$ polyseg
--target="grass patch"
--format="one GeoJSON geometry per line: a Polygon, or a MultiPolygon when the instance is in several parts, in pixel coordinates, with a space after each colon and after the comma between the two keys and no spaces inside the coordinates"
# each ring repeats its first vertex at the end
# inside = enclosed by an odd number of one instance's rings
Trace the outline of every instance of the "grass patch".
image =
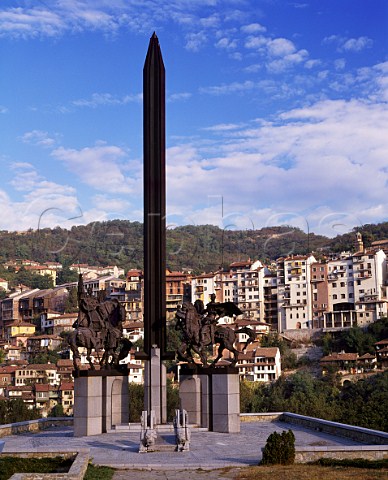
{"type": "Polygon", "coordinates": [[[374,460],[374,461],[361,458],[351,459],[338,459],[322,458],[314,462],[311,462],[310,465],[317,465],[329,467],[333,466],[334,467],[340,466],[345,467],[357,468],[374,469],[388,469],[388,459],[374,460]]]}
{"type": "Polygon", "coordinates": [[[114,475],[115,469],[109,467],[103,466],[96,466],[92,464],[89,464],[86,473],[84,477],[84,480],[111,480],[113,476],[114,475]]]}
{"type": "Polygon", "coordinates": [[[0,480],[7,480],[15,473],[64,473],[68,472],[73,462],[73,458],[68,458],[66,459],[60,456],[48,458],[27,458],[4,456],[0,456],[0,480]]]}
{"type": "Polygon", "coordinates": [[[293,465],[284,465],[264,466],[252,467],[241,469],[234,480],[271,480],[285,478],[288,480],[387,480],[388,476],[388,471],[385,467],[379,470],[367,468],[359,468],[340,466],[325,466],[306,464],[297,464],[293,465]]]}

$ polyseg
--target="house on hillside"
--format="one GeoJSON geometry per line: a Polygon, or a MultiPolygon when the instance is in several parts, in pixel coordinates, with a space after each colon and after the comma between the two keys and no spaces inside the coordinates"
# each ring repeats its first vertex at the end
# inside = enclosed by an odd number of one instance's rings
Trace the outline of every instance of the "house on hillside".
{"type": "Polygon", "coordinates": [[[254,344],[249,345],[245,354],[240,354],[236,366],[239,370],[240,378],[250,381],[263,382],[271,382],[277,380],[281,374],[281,357],[279,348],[275,347],[260,347],[256,341],[254,344]]]}
{"type": "Polygon", "coordinates": [[[375,343],[375,348],[378,362],[381,364],[382,368],[388,368],[388,339],[385,339],[375,343]]]}
{"type": "Polygon", "coordinates": [[[74,382],[62,382],[59,387],[59,402],[62,406],[65,415],[73,415],[74,397],[74,382]]]}
{"type": "Polygon", "coordinates": [[[343,375],[348,373],[352,374],[361,373],[376,369],[377,365],[376,356],[367,353],[361,356],[356,353],[352,353],[340,352],[325,356],[320,359],[320,362],[323,374],[324,374],[328,371],[330,367],[335,368],[337,372],[343,375]]]}

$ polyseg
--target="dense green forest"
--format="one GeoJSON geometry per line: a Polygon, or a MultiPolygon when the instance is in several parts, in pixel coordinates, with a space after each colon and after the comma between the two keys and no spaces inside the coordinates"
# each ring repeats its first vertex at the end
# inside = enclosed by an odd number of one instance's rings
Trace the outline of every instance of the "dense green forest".
{"type": "MultiPolygon", "coordinates": [[[[210,225],[178,227],[167,231],[167,265],[174,270],[190,269],[195,272],[214,271],[233,262],[249,258],[269,262],[286,255],[313,252],[318,258],[326,253],[353,249],[356,231],[361,231],[366,247],[373,241],[388,238],[388,222],[375,225],[365,225],[345,234],[332,239],[312,233],[308,234],[297,228],[284,226],[263,228],[258,230],[229,230],[210,225]]],[[[143,223],[117,220],[103,222],[96,222],[83,226],[75,226],[68,230],[57,227],[53,229],[30,230],[26,232],[14,232],[0,231],[1,250],[0,255],[0,263],[13,259],[31,259],[42,262],[49,261],[57,261],[67,266],[73,263],[87,263],[91,265],[100,265],[115,264],[125,269],[142,268],[143,262],[143,223]]]]}
{"type": "Polygon", "coordinates": [[[318,378],[307,372],[300,371],[288,377],[282,376],[275,382],[270,384],[263,384],[252,382],[242,382],[240,386],[240,412],[278,412],[285,411],[378,430],[388,431],[388,418],[386,414],[388,407],[388,371],[376,374],[357,382],[346,381],[342,387],[339,382],[339,377],[335,375],[318,378]]]}

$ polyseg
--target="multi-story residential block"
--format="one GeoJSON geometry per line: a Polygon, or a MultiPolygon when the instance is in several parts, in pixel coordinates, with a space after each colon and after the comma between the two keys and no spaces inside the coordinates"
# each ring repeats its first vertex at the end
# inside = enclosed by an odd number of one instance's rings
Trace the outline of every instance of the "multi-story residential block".
{"type": "Polygon", "coordinates": [[[78,313],[68,313],[60,315],[47,312],[40,315],[41,324],[41,331],[46,334],[59,335],[65,331],[72,331],[74,322],[78,319],[78,313]]]}
{"type": "Polygon", "coordinates": [[[310,285],[311,277],[311,264],[317,262],[313,255],[299,255],[285,258],[281,258],[277,260],[278,300],[278,328],[281,333],[287,330],[310,328],[309,329],[313,327],[313,316],[310,285]]]}
{"type": "Polygon", "coordinates": [[[264,276],[264,322],[270,325],[271,330],[278,330],[277,300],[277,279],[276,272],[271,271],[266,268],[264,276]]]}
{"type": "Polygon", "coordinates": [[[15,385],[18,386],[40,383],[40,384],[47,383],[51,385],[59,385],[59,382],[57,374],[57,368],[55,364],[30,364],[20,367],[15,370],[15,385]]]}
{"type": "Polygon", "coordinates": [[[281,374],[281,358],[279,349],[276,347],[260,347],[257,343],[249,346],[247,353],[239,355],[239,359],[236,366],[238,366],[240,378],[250,381],[265,382],[272,382],[279,378],[281,374]]]}
{"type": "Polygon", "coordinates": [[[353,255],[354,273],[354,289],[355,303],[357,318],[357,324],[361,326],[375,321],[380,318],[387,316],[387,307],[388,303],[387,294],[387,268],[386,255],[382,249],[378,250],[368,249],[353,255]]]}
{"type": "Polygon", "coordinates": [[[322,328],[324,323],[324,313],[329,310],[328,273],[328,268],[327,263],[321,262],[318,262],[311,264],[311,295],[313,318],[312,317],[313,328],[322,328]]]}
{"type": "Polygon", "coordinates": [[[19,321],[15,321],[6,327],[5,335],[4,336],[5,340],[11,342],[12,345],[20,346],[20,342],[25,343],[30,336],[34,335],[36,329],[35,325],[28,322],[19,321]],[[24,337],[25,342],[22,341],[20,337],[24,337]],[[15,341],[12,340],[15,339],[15,341]]]}
{"type": "Polygon", "coordinates": [[[355,297],[354,292],[354,279],[353,258],[346,253],[342,253],[338,258],[330,260],[327,265],[328,310],[323,315],[323,328],[344,328],[353,326],[356,322],[356,318],[354,310],[355,297]]]}
{"type": "Polygon", "coordinates": [[[123,335],[127,338],[133,343],[143,338],[144,338],[144,323],[141,321],[127,321],[123,323],[123,335]]]}
{"type": "Polygon", "coordinates": [[[143,309],[143,272],[137,269],[128,271],[126,279],[125,302],[125,307],[128,313],[128,318],[133,321],[143,321],[143,315],[142,313],[143,309]]]}
{"type": "Polygon", "coordinates": [[[57,368],[57,375],[61,383],[65,382],[68,383],[73,381],[73,375],[72,377],[73,367],[73,361],[69,359],[59,359],[56,364],[57,368]]]}
{"type": "Polygon", "coordinates": [[[33,385],[33,391],[35,404],[35,408],[39,411],[42,417],[47,417],[52,408],[56,406],[59,402],[60,395],[59,394],[58,386],[54,386],[49,384],[43,384],[37,383],[33,385]]]}
{"type": "Polygon", "coordinates": [[[100,266],[91,266],[87,264],[73,264],[68,268],[71,270],[82,274],[85,280],[91,279],[95,279],[102,276],[111,276],[116,278],[125,274],[124,269],[114,266],[98,267],[100,266]]]}
{"type": "Polygon", "coordinates": [[[0,366],[0,396],[5,398],[6,394],[6,388],[10,386],[14,385],[15,374],[16,366],[0,366]]]}
{"type": "Polygon", "coordinates": [[[59,336],[47,334],[42,335],[36,335],[32,336],[27,339],[27,352],[31,355],[35,355],[40,352],[46,352],[50,350],[54,350],[59,348],[63,344],[63,339],[59,336]]]}
{"type": "Polygon", "coordinates": [[[235,262],[231,264],[229,268],[233,278],[236,280],[237,292],[237,298],[235,302],[244,313],[244,317],[248,317],[263,322],[265,317],[264,304],[264,281],[265,269],[260,261],[252,262],[249,260],[246,262],[235,262]]]}
{"type": "Polygon", "coordinates": [[[30,322],[43,313],[51,312],[64,313],[66,303],[69,293],[66,287],[58,287],[53,289],[39,290],[37,292],[33,292],[28,295],[22,297],[19,301],[19,310],[24,321],[30,322]]]}
{"type": "Polygon", "coordinates": [[[377,359],[383,368],[388,368],[388,339],[384,339],[380,341],[376,343],[375,342],[375,347],[377,359]]]}
{"type": "Polygon", "coordinates": [[[62,381],[59,387],[59,402],[62,406],[65,415],[73,415],[74,397],[74,383],[69,381],[62,381]]]}
{"type": "Polygon", "coordinates": [[[184,304],[182,303],[186,301],[190,301],[191,297],[191,275],[180,272],[172,271],[168,269],[166,271],[166,315],[167,321],[173,319],[177,310],[178,306],[184,304]]]}
{"type": "Polygon", "coordinates": [[[191,300],[193,304],[197,300],[201,300],[205,306],[211,301],[211,295],[216,292],[217,278],[217,274],[211,273],[207,274],[203,274],[198,276],[194,276],[191,281],[191,300]]]}
{"type": "Polygon", "coordinates": [[[32,384],[27,385],[23,385],[14,385],[6,387],[5,396],[9,401],[10,400],[22,399],[25,404],[31,409],[33,409],[35,405],[35,397],[32,384]]]}
{"type": "Polygon", "coordinates": [[[47,265],[28,265],[23,267],[25,270],[35,274],[43,276],[47,276],[51,278],[54,286],[56,285],[57,269],[48,267],[47,265]]]}
{"type": "Polygon", "coordinates": [[[16,321],[22,321],[23,317],[22,313],[19,308],[19,300],[25,296],[29,296],[31,293],[40,291],[37,289],[33,290],[26,288],[26,290],[20,293],[11,294],[6,298],[0,301],[0,332],[1,338],[5,339],[6,328],[11,324],[16,321]]]}

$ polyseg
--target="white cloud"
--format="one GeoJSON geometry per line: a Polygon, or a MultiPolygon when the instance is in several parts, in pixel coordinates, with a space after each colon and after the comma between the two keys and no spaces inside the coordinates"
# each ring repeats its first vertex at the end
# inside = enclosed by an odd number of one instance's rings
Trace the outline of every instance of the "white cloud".
{"type": "Polygon", "coordinates": [[[373,40],[365,36],[363,36],[356,38],[350,38],[344,37],[340,35],[331,35],[323,39],[323,44],[329,44],[333,43],[337,45],[337,50],[341,52],[345,51],[358,52],[364,50],[373,46],[373,40]]]}
{"type": "Polygon", "coordinates": [[[194,33],[190,33],[186,35],[186,43],[185,48],[188,50],[194,51],[195,52],[200,50],[207,42],[207,36],[205,32],[203,31],[199,31],[201,32],[194,33]]]}
{"type": "Polygon", "coordinates": [[[269,39],[263,36],[250,36],[246,39],[245,46],[246,48],[251,49],[260,49],[263,47],[267,46],[269,39]]]}
{"type": "Polygon", "coordinates": [[[218,41],[215,45],[216,48],[228,50],[232,50],[236,48],[237,48],[238,43],[236,39],[232,39],[234,40],[224,37],[219,40],[218,41]]]}
{"type": "Polygon", "coordinates": [[[265,27],[258,23],[253,23],[251,24],[245,25],[241,27],[241,31],[244,33],[249,34],[253,34],[266,31],[266,27],[265,27]]]}
{"type": "Polygon", "coordinates": [[[276,39],[268,41],[267,46],[269,55],[277,57],[283,57],[292,54],[296,51],[295,45],[291,41],[284,38],[276,38],[276,39]]]}
{"type": "Polygon", "coordinates": [[[371,48],[373,45],[373,41],[367,37],[361,37],[357,38],[352,38],[345,41],[341,47],[342,50],[347,51],[351,51],[358,52],[365,49],[366,48],[371,48]]]}
{"type": "Polygon", "coordinates": [[[120,160],[127,158],[127,153],[119,147],[104,145],[98,145],[94,147],[87,147],[80,150],[72,149],[67,149],[60,147],[52,152],[53,157],[63,162],[66,166],[73,174],[77,175],[82,182],[98,190],[116,193],[130,193],[137,182],[133,179],[125,177],[120,166],[120,160]]]}
{"type": "Polygon", "coordinates": [[[171,171],[168,175],[170,209],[200,223],[201,214],[211,216],[208,203],[224,196],[225,212],[239,211],[241,215],[251,219],[258,228],[263,224],[263,216],[268,215],[268,221],[275,216],[290,215],[305,225],[309,222],[311,232],[334,235],[339,232],[332,230],[340,217],[348,230],[354,226],[356,216],[360,223],[384,221],[388,213],[385,199],[387,194],[388,174],[386,163],[388,152],[388,113],[384,105],[363,101],[323,100],[308,107],[291,110],[282,114],[272,123],[265,122],[258,127],[233,129],[234,125],[222,125],[210,127],[210,132],[228,132],[228,142],[221,136],[210,157],[201,147],[196,148],[193,144],[183,145],[169,150],[169,162],[171,171]]]}
{"type": "Polygon", "coordinates": [[[2,105],[0,105],[0,114],[4,114],[8,113],[8,108],[2,105]]]}
{"type": "Polygon", "coordinates": [[[179,93],[176,93],[168,95],[167,101],[170,102],[174,102],[184,100],[182,101],[187,100],[192,97],[192,94],[188,92],[183,92],[179,93]]]}
{"type": "Polygon", "coordinates": [[[215,86],[203,87],[200,89],[200,93],[203,93],[215,95],[221,95],[237,93],[242,92],[253,89],[255,86],[254,82],[248,80],[244,82],[234,82],[230,84],[224,84],[219,86],[215,86]]]}
{"type": "Polygon", "coordinates": [[[40,146],[48,148],[53,146],[56,142],[56,139],[50,136],[48,132],[39,130],[32,130],[32,131],[24,133],[21,138],[22,142],[25,143],[37,146],[40,146]]]}
{"type": "Polygon", "coordinates": [[[340,59],[336,59],[334,62],[335,71],[336,70],[342,70],[344,69],[346,65],[346,60],[342,58],[340,59]]]}
{"type": "Polygon", "coordinates": [[[234,124],[230,123],[228,124],[224,124],[212,125],[214,126],[204,128],[203,130],[207,131],[220,132],[225,132],[225,131],[229,132],[233,130],[237,130],[237,129],[241,128],[241,126],[237,124],[234,124]]]}

